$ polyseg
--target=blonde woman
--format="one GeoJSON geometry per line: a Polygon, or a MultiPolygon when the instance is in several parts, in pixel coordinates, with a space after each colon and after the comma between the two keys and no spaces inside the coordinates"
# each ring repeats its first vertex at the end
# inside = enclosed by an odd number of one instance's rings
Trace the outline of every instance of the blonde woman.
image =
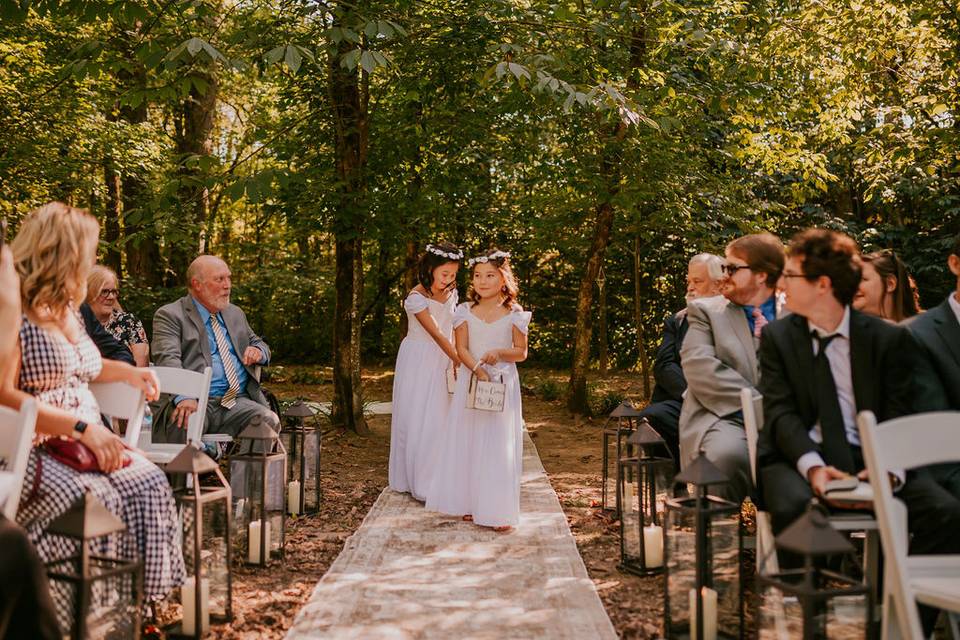
{"type": "Polygon", "coordinates": [[[143,324],[136,316],[123,310],[119,302],[118,278],[112,269],[98,264],[92,268],[88,277],[86,301],[97,319],[110,334],[130,350],[138,367],[147,367],[149,360],[149,346],[143,324]]]}
{"type": "MultiPolygon", "coordinates": [[[[143,560],[145,593],[149,601],[162,598],[183,581],[184,567],[177,529],[177,516],[170,487],[162,471],[137,453],[126,449],[121,439],[101,424],[99,407],[87,384],[91,381],[122,381],[142,389],[150,400],[158,397],[158,383],[153,372],[116,361],[103,360],[85,331],[76,307],[84,300],[88,273],[95,261],[99,229],[96,220],[86,212],[60,203],[50,203],[28,214],[11,246],[19,275],[23,312],[18,355],[0,383],[0,402],[17,408],[28,393],[41,401],[37,425],[38,441],[32,451],[17,517],[45,562],[55,561],[77,552],[73,541],[44,533],[50,522],[65,511],[88,490],[125,522],[128,532],[96,541],[94,550],[143,560]],[[101,471],[80,472],[51,456],[42,443],[54,437],[75,438],[93,452],[101,471]]],[[[55,587],[54,598],[63,628],[69,628],[70,613],[66,594],[55,587]]]]}

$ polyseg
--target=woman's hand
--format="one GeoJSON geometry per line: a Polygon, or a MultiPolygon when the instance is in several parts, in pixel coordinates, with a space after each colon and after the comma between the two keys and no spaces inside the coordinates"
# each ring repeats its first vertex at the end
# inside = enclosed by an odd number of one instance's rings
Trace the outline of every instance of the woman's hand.
{"type": "Polygon", "coordinates": [[[121,438],[113,433],[101,424],[89,424],[80,439],[81,443],[87,446],[93,453],[101,470],[107,473],[120,469],[124,459],[126,448],[121,438]]]}
{"type": "Polygon", "coordinates": [[[479,366],[475,372],[476,377],[480,380],[486,382],[490,382],[490,376],[485,369],[479,366]]]}
{"type": "Polygon", "coordinates": [[[451,360],[455,379],[457,375],[457,371],[462,363],[461,359],[455,353],[449,356],[451,360]]]}
{"type": "Polygon", "coordinates": [[[159,399],[160,387],[158,379],[155,373],[150,368],[132,368],[128,376],[126,382],[131,385],[144,391],[145,397],[147,401],[153,401],[159,399]]]}
{"type": "Polygon", "coordinates": [[[492,365],[497,363],[500,359],[500,350],[498,349],[488,351],[482,355],[480,360],[482,363],[492,365]]]}

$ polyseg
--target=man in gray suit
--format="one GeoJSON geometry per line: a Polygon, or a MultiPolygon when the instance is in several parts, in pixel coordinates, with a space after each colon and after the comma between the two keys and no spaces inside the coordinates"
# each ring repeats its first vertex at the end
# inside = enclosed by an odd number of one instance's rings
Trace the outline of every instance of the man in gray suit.
{"type": "MultiPolygon", "coordinates": [[[[188,295],[159,309],[154,316],[151,350],[156,365],[179,368],[200,372],[208,365],[213,369],[204,433],[226,433],[236,436],[257,416],[278,427],[278,417],[270,409],[257,378],[255,367],[268,364],[270,356],[269,346],[252,331],[242,310],[230,303],[231,273],[226,263],[216,256],[202,255],[195,259],[187,271],[188,295]]],[[[159,413],[169,415],[167,426],[174,425],[182,430],[186,428],[189,416],[197,410],[197,400],[178,396],[172,399],[173,407],[159,413]]],[[[167,435],[168,440],[182,440],[183,436],[167,435]]]]}
{"type": "Polygon", "coordinates": [[[681,351],[681,362],[688,385],[681,411],[679,429],[682,467],[688,465],[701,451],[729,477],[731,484],[714,489],[729,501],[740,502],[751,490],[748,453],[740,400],[741,388],[756,388],[759,377],[757,352],[761,327],[776,318],[778,309],[775,287],[784,267],[783,244],[772,234],[753,234],[733,240],[726,248],[722,297],[695,299],[687,307],[688,330],[681,351]]]}

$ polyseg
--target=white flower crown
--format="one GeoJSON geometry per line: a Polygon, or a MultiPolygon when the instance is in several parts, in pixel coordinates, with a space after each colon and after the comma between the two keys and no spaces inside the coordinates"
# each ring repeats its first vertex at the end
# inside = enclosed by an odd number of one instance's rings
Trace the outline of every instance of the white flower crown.
{"type": "Polygon", "coordinates": [[[510,258],[511,254],[508,252],[498,250],[490,254],[476,257],[469,259],[467,263],[468,269],[478,263],[486,263],[491,260],[510,258]]]}
{"type": "Polygon", "coordinates": [[[431,244],[426,245],[426,251],[439,256],[458,261],[463,259],[464,255],[462,251],[452,252],[446,252],[431,244]]]}

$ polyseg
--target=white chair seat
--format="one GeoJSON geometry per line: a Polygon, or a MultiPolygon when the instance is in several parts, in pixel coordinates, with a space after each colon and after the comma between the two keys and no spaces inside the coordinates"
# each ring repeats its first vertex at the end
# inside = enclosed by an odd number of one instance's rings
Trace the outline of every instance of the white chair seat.
{"type": "Polygon", "coordinates": [[[918,601],[929,606],[947,610],[960,610],[960,576],[955,577],[931,577],[911,578],[910,584],[918,601]]]}
{"type": "Polygon", "coordinates": [[[873,515],[860,513],[856,513],[846,514],[835,510],[830,513],[830,524],[836,529],[840,531],[874,531],[878,529],[877,521],[873,515]]]}

